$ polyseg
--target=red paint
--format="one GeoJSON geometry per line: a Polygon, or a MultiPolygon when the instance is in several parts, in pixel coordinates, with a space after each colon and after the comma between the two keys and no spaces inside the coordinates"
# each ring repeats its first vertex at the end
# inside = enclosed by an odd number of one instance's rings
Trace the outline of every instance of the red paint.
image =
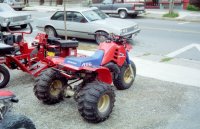
{"type": "Polygon", "coordinates": [[[189,0],[183,0],[183,9],[187,9],[188,3],[189,5],[189,0]]]}
{"type": "Polygon", "coordinates": [[[123,45],[119,45],[114,42],[109,42],[111,43],[103,42],[105,43],[101,43],[98,49],[103,50],[104,50],[104,55],[101,65],[104,65],[110,62],[114,62],[120,66],[122,66],[123,65],[126,58],[126,50],[123,45]]]}
{"type": "Polygon", "coordinates": [[[14,96],[14,93],[10,91],[4,90],[0,90],[0,97],[9,97],[14,96]]]}

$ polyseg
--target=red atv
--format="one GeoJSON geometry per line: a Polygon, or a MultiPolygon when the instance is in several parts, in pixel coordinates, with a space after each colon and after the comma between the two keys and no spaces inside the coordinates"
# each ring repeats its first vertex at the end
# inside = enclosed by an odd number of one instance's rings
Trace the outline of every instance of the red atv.
{"type": "MultiPolygon", "coordinates": [[[[54,67],[56,62],[52,62],[51,59],[52,56],[59,56],[60,58],[64,58],[67,56],[76,56],[77,52],[78,43],[77,41],[67,40],[63,40],[56,38],[47,38],[49,37],[45,34],[39,33],[38,34],[35,39],[35,42],[29,47],[28,43],[24,41],[24,34],[28,34],[32,33],[32,27],[29,23],[30,28],[30,32],[15,32],[11,31],[8,26],[7,29],[11,34],[6,35],[0,34],[1,40],[0,47],[0,88],[2,88],[6,86],[9,81],[10,77],[9,71],[2,65],[1,64],[5,64],[9,69],[18,69],[28,73],[36,77],[42,71],[50,67],[54,67]]],[[[10,22],[8,25],[9,26],[10,22]]]]}
{"type": "Polygon", "coordinates": [[[117,89],[122,90],[130,88],[134,81],[136,73],[136,69],[134,64],[129,58],[128,51],[132,48],[125,37],[126,36],[117,36],[112,34],[107,41],[100,44],[98,49],[92,56],[88,57],[78,57],[56,58],[51,60],[55,62],[60,62],[56,67],[48,69],[44,71],[36,78],[34,86],[34,91],[37,98],[43,102],[47,104],[52,104],[60,102],[64,97],[69,97],[73,96],[78,103],[78,109],[82,117],[87,121],[97,123],[106,120],[109,116],[112,111],[114,105],[115,99],[115,95],[113,89],[111,85],[113,82],[117,89]]]}
{"type": "Polygon", "coordinates": [[[13,93],[9,91],[5,91],[4,89],[4,91],[0,90],[0,128],[3,129],[22,129],[20,128],[27,129],[36,129],[35,125],[33,123],[30,119],[25,116],[21,115],[15,115],[10,113],[11,108],[13,103],[17,103],[18,101],[19,100],[14,97],[16,97],[13,93]]]}

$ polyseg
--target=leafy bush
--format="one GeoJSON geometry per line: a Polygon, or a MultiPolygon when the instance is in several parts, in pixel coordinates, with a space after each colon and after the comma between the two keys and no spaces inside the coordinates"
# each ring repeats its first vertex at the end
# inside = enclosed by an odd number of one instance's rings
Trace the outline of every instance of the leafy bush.
{"type": "Polygon", "coordinates": [[[178,15],[180,14],[176,13],[172,12],[174,13],[168,13],[163,15],[163,17],[167,17],[174,18],[180,16],[178,15]]]}
{"type": "Polygon", "coordinates": [[[200,8],[199,8],[194,5],[189,4],[188,3],[187,10],[194,11],[200,11],[200,8]]]}
{"type": "Polygon", "coordinates": [[[189,4],[193,5],[200,8],[200,0],[189,0],[189,4]]]}

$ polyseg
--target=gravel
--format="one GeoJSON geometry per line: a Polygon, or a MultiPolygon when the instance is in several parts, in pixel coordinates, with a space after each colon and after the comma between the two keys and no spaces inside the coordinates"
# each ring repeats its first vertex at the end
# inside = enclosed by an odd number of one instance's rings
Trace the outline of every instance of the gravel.
{"type": "Polygon", "coordinates": [[[20,71],[15,70],[11,72],[11,81],[6,89],[12,90],[17,96],[20,100],[18,104],[14,104],[13,111],[18,114],[23,114],[27,116],[32,119],[38,129],[86,129],[90,128],[95,129],[121,129],[119,128],[128,129],[172,129],[174,128],[179,129],[200,128],[200,108],[199,110],[200,102],[200,89],[195,87],[181,85],[173,83],[165,82],[149,78],[145,78],[138,75],[134,84],[130,89],[122,91],[116,91],[116,101],[115,106],[111,115],[109,119],[104,122],[98,124],[94,124],[88,123],[82,119],[78,112],[77,107],[77,103],[72,99],[67,98],[63,101],[55,105],[45,105],[39,101],[37,99],[34,95],[33,90],[33,86],[34,78],[27,74],[20,71]]]}

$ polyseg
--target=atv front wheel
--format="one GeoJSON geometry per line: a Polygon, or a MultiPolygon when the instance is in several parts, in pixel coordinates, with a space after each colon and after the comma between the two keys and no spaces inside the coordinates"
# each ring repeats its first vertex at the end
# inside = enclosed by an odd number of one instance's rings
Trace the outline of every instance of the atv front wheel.
{"type": "Polygon", "coordinates": [[[34,92],[36,97],[40,100],[47,104],[54,104],[60,102],[62,99],[63,101],[64,91],[64,87],[67,81],[66,79],[62,77],[59,73],[54,70],[50,68],[44,71],[36,78],[34,86],[34,92]]]}
{"type": "Polygon", "coordinates": [[[0,88],[2,88],[6,87],[6,86],[8,83],[10,79],[10,73],[9,72],[4,66],[0,65],[0,88]]]}
{"type": "Polygon", "coordinates": [[[128,64],[127,65],[126,61],[122,67],[121,66],[120,73],[117,78],[113,80],[114,85],[115,85],[118,90],[124,90],[130,88],[134,81],[136,76],[136,69],[135,65],[131,60],[131,66],[133,71],[133,75],[132,76],[131,70],[128,64]]]}
{"type": "Polygon", "coordinates": [[[2,129],[36,129],[35,125],[33,123],[30,119],[25,116],[19,115],[8,115],[4,117],[1,123],[2,123],[2,129]]]}
{"type": "Polygon", "coordinates": [[[100,82],[94,81],[96,82],[89,83],[79,92],[78,103],[78,108],[79,112],[84,119],[88,121],[88,122],[97,123],[101,122],[107,119],[111,113],[114,106],[115,99],[115,95],[114,91],[111,86],[100,82]]]}

